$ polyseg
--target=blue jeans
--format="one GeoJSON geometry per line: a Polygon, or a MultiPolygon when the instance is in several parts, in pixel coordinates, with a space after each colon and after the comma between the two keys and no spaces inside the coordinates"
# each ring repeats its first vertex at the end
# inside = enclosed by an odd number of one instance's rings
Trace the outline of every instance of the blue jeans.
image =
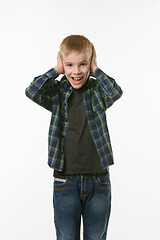
{"type": "Polygon", "coordinates": [[[106,173],[102,175],[83,175],[54,177],[54,193],[53,197],[54,213],[54,218],[57,237],[57,240],[76,240],[80,239],[80,234],[81,214],[83,218],[83,235],[85,240],[104,240],[106,239],[108,223],[110,214],[111,204],[111,189],[110,178],[109,173],[106,173]]]}

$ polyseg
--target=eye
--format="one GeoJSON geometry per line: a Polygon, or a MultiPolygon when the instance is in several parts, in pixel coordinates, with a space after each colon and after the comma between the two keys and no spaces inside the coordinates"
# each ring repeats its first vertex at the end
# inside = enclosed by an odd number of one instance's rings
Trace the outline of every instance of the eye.
{"type": "Polygon", "coordinates": [[[80,64],[83,66],[88,65],[85,63],[80,64]]]}
{"type": "Polygon", "coordinates": [[[70,67],[72,66],[72,64],[68,64],[65,66],[70,67]]]}

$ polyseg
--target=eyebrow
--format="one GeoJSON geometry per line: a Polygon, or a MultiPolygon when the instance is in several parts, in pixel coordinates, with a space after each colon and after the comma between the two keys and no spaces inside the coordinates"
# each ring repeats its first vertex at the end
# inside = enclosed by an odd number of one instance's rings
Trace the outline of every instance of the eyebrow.
{"type": "MultiPolygon", "coordinates": [[[[81,63],[85,63],[83,62],[87,63],[89,61],[85,60],[80,62],[81,63]]],[[[73,62],[65,62],[65,64],[71,64],[73,62]]]]}

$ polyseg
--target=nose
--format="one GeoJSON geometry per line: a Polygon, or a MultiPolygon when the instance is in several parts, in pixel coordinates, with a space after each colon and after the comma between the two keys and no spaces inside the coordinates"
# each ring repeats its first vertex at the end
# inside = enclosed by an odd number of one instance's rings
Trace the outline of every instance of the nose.
{"type": "Polygon", "coordinates": [[[76,75],[80,74],[80,70],[78,66],[75,66],[74,71],[75,76],[76,75]]]}

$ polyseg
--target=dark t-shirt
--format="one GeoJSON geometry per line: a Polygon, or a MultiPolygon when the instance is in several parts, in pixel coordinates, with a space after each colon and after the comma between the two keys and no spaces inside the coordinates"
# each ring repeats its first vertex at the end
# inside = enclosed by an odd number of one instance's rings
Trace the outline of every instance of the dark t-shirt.
{"type": "Polygon", "coordinates": [[[90,132],[85,111],[85,107],[83,101],[82,90],[83,92],[84,86],[80,89],[74,89],[68,101],[69,125],[65,143],[64,150],[65,155],[64,168],[63,172],[59,172],[54,169],[54,176],[64,175],[77,174],[89,174],[104,173],[108,170],[102,168],[100,158],[97,151],[90,132]]]}

